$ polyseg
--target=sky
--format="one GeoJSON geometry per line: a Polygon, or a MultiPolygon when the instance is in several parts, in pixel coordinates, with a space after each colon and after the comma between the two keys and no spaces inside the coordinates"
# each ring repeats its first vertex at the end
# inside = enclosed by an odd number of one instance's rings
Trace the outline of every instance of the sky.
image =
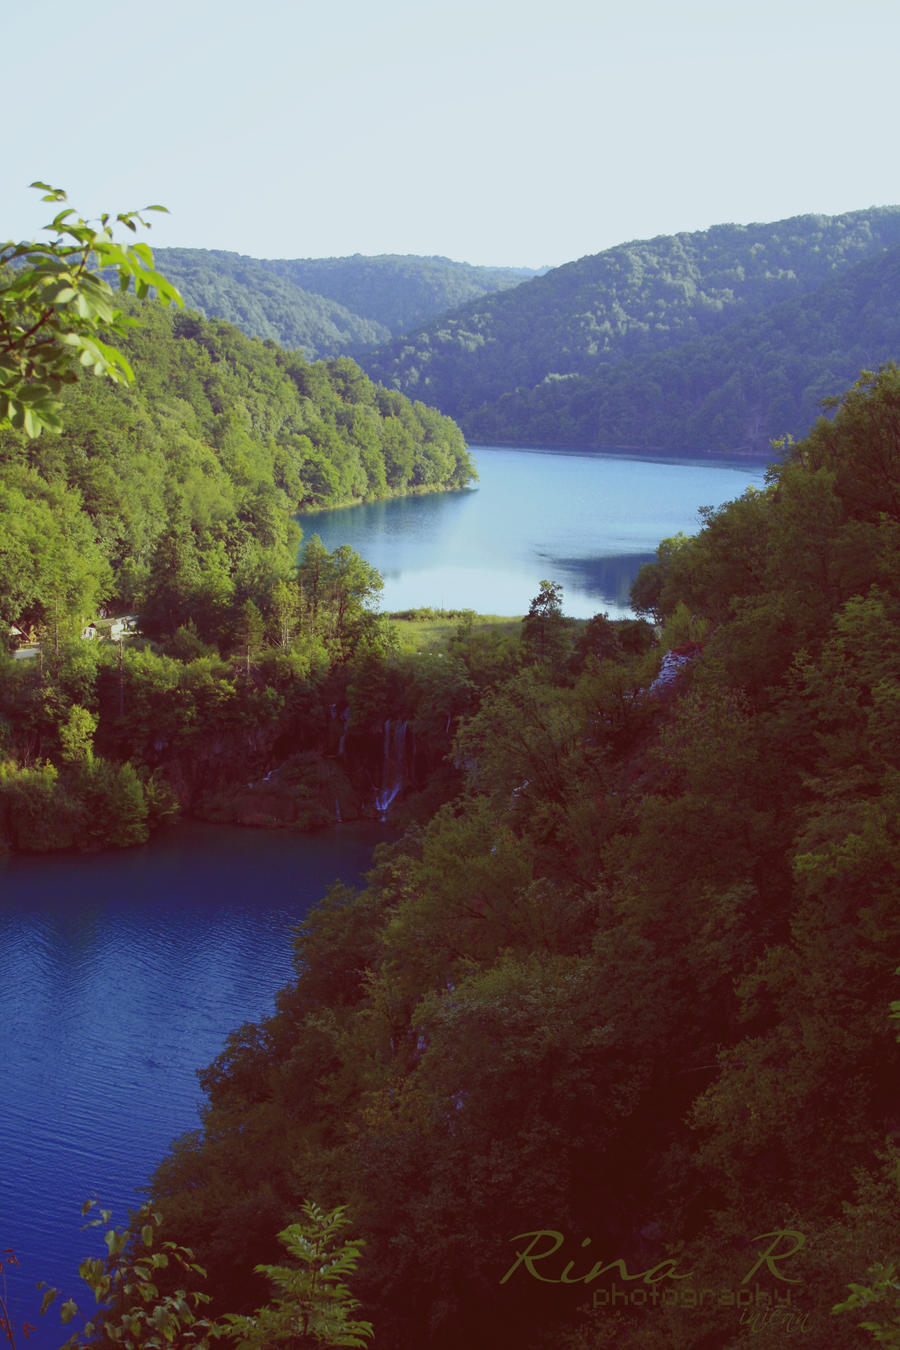
{"type": "Polygon", "coordinates": [[[17,4],[4,0],[3,34],[6,123],[0,178],[0,239],[35,238],[54,213],[27,185],[37,178],[65,189],[78,214],[89,217],[163,203],[171,214],[151,217],[150,246],[213,247],[270,259],[388,253],[438,255],[479,265],[553,267],[629,240],[702,229],[721,222],[748,223],[900,203],[895,137],[899,108],[900,4],[893,0],[505,0],[120,0],[87,7],[56,0],[17,4]]]}

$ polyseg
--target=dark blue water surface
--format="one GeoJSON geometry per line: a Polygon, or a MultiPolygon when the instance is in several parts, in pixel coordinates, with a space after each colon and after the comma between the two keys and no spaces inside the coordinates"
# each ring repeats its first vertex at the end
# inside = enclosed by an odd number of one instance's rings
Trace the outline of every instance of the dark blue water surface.
{"type": "Polygon", "coordinates": [[[629,615],[629,589],[641,565],[653,558],[661,538],[699,530],[698,507],[719,505],[764,482],[765,465],[760,461],[640,458],[612,453],[472,447],[479,476],[477,484],[461,491],[375,503],[299,517],[306,538],[318,533],[328,550],[347,543],[378,570],[386,580],[381,607],[388,612],[420,607],[462,609],[505,615],[523,615],[544,579],[563,584],[565,613],[583,619],[603,610],[615,618],[629,615]]]}
{"type": "Polygon", "coordinates": [[[375,843],[387,836],[383,825],[347,825],[307,836],[192,824],[178,826],[138,849],[103,854],[0,858],[0,1030],[3,1091],[0,1109],[0,1250],[13,1249],[19,1265],[4,1267],[14,1320],[36,1323],[29,1345],[52,1348],[66,1340],[56,1315],[39,1318],[35,1283],[42,1278],[78,1297],[87,1291],[76,1274],[79,1260],[96,1251],[97,1233],[81,1234],[82,1201],[96,1194],[121,1224],[174,1137],[198,1124],[199,1087],[195,1071],[216,1057],[229,1030],[273,1011],[275,993],[292,975],[291,929],[337,878],[354,884],[369,866],[375,843]]]}

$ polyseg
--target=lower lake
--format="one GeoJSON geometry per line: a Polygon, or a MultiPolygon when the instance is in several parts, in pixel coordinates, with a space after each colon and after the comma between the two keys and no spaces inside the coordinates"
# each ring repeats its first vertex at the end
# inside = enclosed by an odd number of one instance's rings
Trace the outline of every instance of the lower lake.
{"type": "Polygon", "coordinates": [[[346,543],[380,571],[385,582],[381,608],[390,613],[410,608],[466,609],[503,615],[524,615],[544,578],[564,585],[564,613],[582,619],[605,610],[612,618],[629,616],[629,589],[641,565],[653,559],[661,538],[698,531],[700,506],[717,507],[764,482],[765,466],[761,460],[658,459],[587,451],[533,450],[484,446],[470,448],[480,477],[473,487],[449,493],[399,499],[304,515],[299,518],[306,539],[317,533],[329,550],[346,543]]]}
{"type": "Polygon", "coordinates": [[[88,1292],[76,1273],[80,1259],[104,1252],[96,1230],[81,1233],[82,1202],[95,1195],[120,1227],[175,1136],[197,1125],[201,1092],[195,1074],[221,1051],[228,1031],[273,1012],[275,994],[292,976],[292,929],[337,878],[354,885],[369,867],[375,843],[390,837],[383,824],[349,825],[307,835],[189,824],[173,827],[140,848],[96,854],[0,857],[0,1029],[4,1085],[0,1110],[0,1253],[12,1249],[18,1263],[4,1270],[13,1322],[34,1324],[27,1344],[49,1350],[66,1340],[55,1308],[41,1319],[35,1284],[44,1279],[80,1301],[88,1292]]]}
{"type": "MultiPolygon", "coordinates": [[[[196,1126],[201,1095],[195,1074],[218,1054],[230,1030],[273,1011],[275,993],[292,975],[291,929],[337,878],[352,884],[366,871],[385,826],[347,826],[307,836],[186,824],[165,832],[140,849],[106,854],[0,858],[0,1029],[5,1084],[0,1112],[0,1253],[12,1248],[19,1264],[2,1267],[14,1323],[32,1322],[29,1346],[50,1350],[66,1340],[55,1312],[41,1320],[35,1283],[44,1279],[79,1298],[78,1261],[98,1251],[97,1232],[81,1233],[80,1206],[95,1194],[121,1225],[175,1136],[196,1126]]],[[[318,533],[329,549],[348,543],[386,577],[382,608],[462,608],[507,615],[524,614],[544,578],[564,585],[564,611],[574,617],[627,615],[630,582],[663,537],[699,529],[698,507],[719,505],[764,480],[763,464],[641,458],[620,455],[480,447],[473,451],[480,478],[475,489],[404,499],[302,517],[305,536],[318,533]]]]}

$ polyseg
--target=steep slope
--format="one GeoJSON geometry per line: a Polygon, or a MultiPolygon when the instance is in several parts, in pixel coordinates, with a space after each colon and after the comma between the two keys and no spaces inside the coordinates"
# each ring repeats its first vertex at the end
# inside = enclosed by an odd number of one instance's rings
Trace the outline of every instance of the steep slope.
{"type": "Polygon", "coordinates": [[[182,249],[160,249],[154,254],[161,270],[177,285],[187,304],[209,318],[217,317],[234,324],[250,336],[274,341],[291,350],[300,350],[311,360],[339,355],[352,347],[387,341],[393,331],[384,325],[351,312],[335,301],[309,292],[287,277],[276,272],[259,260],[221,251],[182,249]]]}
{"type": "Polygon", "coordinates": [[[76,628],[103,602],[156,615],[165,632],[191,620],[206,637],[215,638],[235,623],[247,599],[271,614],[278,581],[293,576],[298,532],[290,517],[300,509],[463,486],[474,474],[459,429],[439,413],[373,384],[348,357],[310,365],[298,354],[247,337],[228,324],[125,299],[138,320],[123,344],[137,376],[130,387],[90,380],[65,391],[62,433],[27,443],[18,432],[0,433],[0,618],[26,631],[65,614],[76,628]]]}
{"type": "Polygon", "coordinates": [[[665,352],[625,359],[592,375],[547,376],[536,388],[508,394],[468,415],[468,434],[477,442],[504,440],[522,444],[570,444],[599,447],[624,446],[679,452],[771,454],[771,441],[789,435],[796,438],[817,417],[821,403],[844,388],[860,369],[875,369],[900,354],[900,314],[895,300],[900,291],[900,244],[841,273],[815,291],[776,305],[762,314],[735,320],[713,337],[677,344],[665,352]]]}
{"type": "Polygon", "coordinates": [[[255,1308],[268,1296],[252,1275],[308,1195],[349,1205],[366,1253],[354,1288],[384,1350],[495,1350],[740,1350],[749,1343],[780,1350],[789,1324],[823,1350],[860,1350],[859,1316],[890,1317],[892,1304],[834,1318],[832,1307],[900,1242],[896,1200],[897,1044],[890,1018],[898,940],[900,773],[900,444],[900,372],[895,366],[859,383],[772,472],[770,484],[708,514],[697,536],[666,541],[641,581],[644,607],[662,626],[655,650],[624,650],[634,630],[596,618],[573,645],[522,643],[519,662],[486,672],[484,646],[461,632],[441,673],[441,709],[460,717],[453,757],[466,768],[467,790],[379,857],[362,893],[335,889],[298,930],[294,980],[279,994],[275,1016],[239,1030],[200,1080],[209,1098],[201,1129],[184,1136],[155,1175],[154,1197],[174,1238],[193,1247],[220,1308],[255,1308]],[[690,656],[664,698],[650,692],[665,651],[690,656]],[[780,1235],[781,1270],[765,1264],[765,1244],[780,1235]]]}
{"type": "Polygon", "coordinates": [[[564,444],[567,436],[551,425],[538,431],[515,420],[507,427],[497,411],[486,420],[483,410],[495,410],[503,396],[523,397],[542,384],[587,375],[717,334],[737,319],[762,313],[777,303],[802,298],[848,268],[900,243],[900,207],[883,207],[836,217],[804,216],[773,224],[721,225],[706,231],[628,243],[567,265],[503,294],[473,302],[450,316],[361,358],[373,378],[429,401],[457,418],[468,434],[490,422],[496,436],[564,444]]]}
{"type": "Polygon", "coordinates": [[[431,321],[435,317],[481,297],[513,288],[536,275],[535,270],[474,266],[440,257],[422,257],[411,255],[354,256],[345,258],[282,260],[263,264],[270,270],[309,290],[338,302],[350,310],[386,326],[394,336],[431,321]]]}

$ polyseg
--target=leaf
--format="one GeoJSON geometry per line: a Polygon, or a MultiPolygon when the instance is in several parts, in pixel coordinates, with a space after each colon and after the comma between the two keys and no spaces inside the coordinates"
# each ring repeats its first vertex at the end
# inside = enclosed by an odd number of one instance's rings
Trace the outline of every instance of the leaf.
{"type": "Polygon", "coordinates": [[[40,1312],[43,1315],[59,1295],[59,1290],[51,1287],[46,1289],[43,1295],[40,1312]]]}
{"type": "Polygon", "coordinates": [[[68,1299],[62,1306],[60,1310],[60,1316],[63,1324],[69,1323],[78,1311],[77,1305],[72,1299],[68,1299]]]}

